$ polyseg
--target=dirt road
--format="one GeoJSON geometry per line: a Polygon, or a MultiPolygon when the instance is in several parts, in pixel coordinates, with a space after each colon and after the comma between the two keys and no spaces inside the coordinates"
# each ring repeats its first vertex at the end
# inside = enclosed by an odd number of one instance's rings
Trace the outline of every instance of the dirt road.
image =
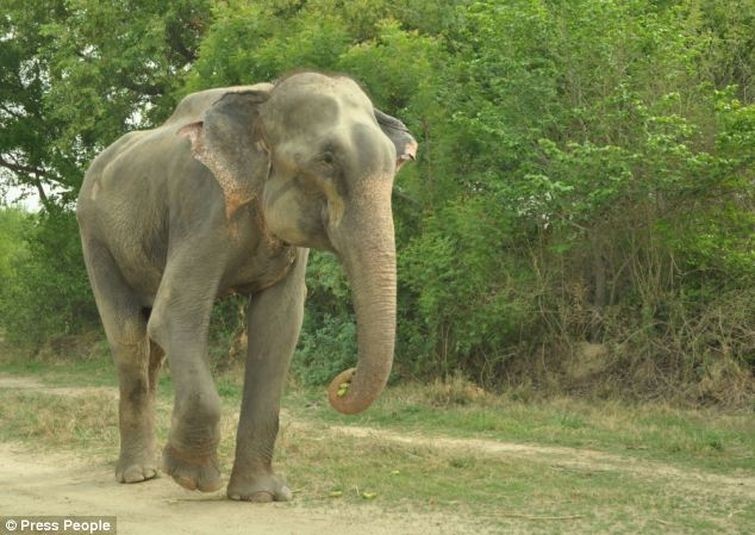
{"type": "Polygon", "coordinates": [[[212,494],[195,493],[182,489],[165,476],[142,484],[124,485],[114,482],[111,464],[100,461],[90,462],[85,459],[63,454],[29,454],[21,444],[0,444],[0,515],[115,515],[119,534],[157,535],[174,533],[189,534],[331,534],[464,533],[466,527],[457,519],[443,515],[391,514],[372,506],[317,508],[298,506],[296,501],[284,504],[253,504],[233,502],[225,498],[223,490],[212,494]]]}

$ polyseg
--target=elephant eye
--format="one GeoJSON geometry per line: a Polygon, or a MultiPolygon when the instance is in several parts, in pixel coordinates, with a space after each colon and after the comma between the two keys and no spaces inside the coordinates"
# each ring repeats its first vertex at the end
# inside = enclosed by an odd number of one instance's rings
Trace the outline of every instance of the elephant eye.
{"type": "Polygon", "coordinates": [[[333,152],[328,150],[321,153],[317,158],[317,174],[323,177],[332,178],[336,174],[338,166],[338,160],[336,156],[333,152]]]}
{"type": "Polygon", "coordinates": [[[314,166],[313,170],[316,175],[323,179],[334,180],[340,173],[341,161],[339,148],[335,143],[329,142],[323,144],[319,149],[313,162],[314,166]]]}

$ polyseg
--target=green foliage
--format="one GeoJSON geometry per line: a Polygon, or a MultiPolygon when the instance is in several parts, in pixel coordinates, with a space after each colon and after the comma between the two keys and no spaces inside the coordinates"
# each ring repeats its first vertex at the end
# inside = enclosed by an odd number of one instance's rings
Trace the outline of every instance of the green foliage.
{"type": "Polygon", "coordinates": [[[7,281],[14,279],[17,275],[19,268],[28,256],[28,250],[23,238],[24,232],[29,223],[27,214],[18,209],[4,208],[0,210],[0,280],[7,281]]]}
{"type": "Polygon", "coordinates": [[[308,266],[307,282],[308,290],[308,304],[298,350],[293,362],[293,368],[304,384],[315,385],[324,384],[345,369],[353,365],[357,353],[355,324],[350,304],[350,291],[343,270],[333,255],[311,250],[308,266]]]}
{"type": "Polygon", "coordinates": [[[421,372],[432,366],[446,376],[459,369],[488,374],[497,372],[508,357],[500,348],[517,346],[519,342],[518,331],[530,322],[528,296],[532,289],[532,276],[518,260],[506,254],[514,244],[508,237],[511,230],[511,219],[491,197],[478,196],[450,204],[426,219],[424,233],[410,242],[400,256],[400,272],[402,281],[416,301],[416,317],[412,323],[416,331],[407,333],[407,345],[422,348],[423,359],[414,359],[414,372],[421,372]],[[490,281],[490,273],[496,273],[496,280],[490,281]]]}
{"type": "Polygon", "coordinates": [[[24,185],[38,192],[43,210],[38,216],[26,219],[22,240],[15,234],[9,235],[26,254],[12,263],[14,271],[0,289],[0,323],[8,339],[37,346],[54,335],[73,333],[98,323],[92,295],[86,278],[75,218],[71,210],[87,165],[98,151],[131,128],[148,126],[166,117],[175,103],[175,91],[195,57],[200,37],[209,22],[209,0],[182,0],[168,4],[149,0],[102,2],[87,0],[18,1],[8,0],[0,17],[0,180],[6,185],[24,185]]]}
{"type": "Polygon", "coordinates": [[[41,200],[47,209],[54,204],[68,206],[75,199],[85,168],[95,154],[127,130],[151,125],[167,116],[175,104],[174,90],[181,85],[187,68],[194,61],[200,37],[209,22],[209,0],[182,0],[168,4],[151,0],[133,0],[114,2],[87,0],[18,1],[7,0],[0,18],[0,102],[0,169],[8,170],[14,182],[29,185],[45,193],[41,200]]]}
{"type": "MultiPolygon", "coordinates": [[[[755,4],[750,0],[642,1],[419,0],[401,5],[383,0],[278,0],[211,2],[74,2],[9,2],[8,14],[0,20],[2,61],[0,164],[14,180],[35,187],[58,186],[63,195],[46,200],[47,210],[71,200],[90,155],[128,128],[152,124],[166,116],[179,96],[206,87],[271,80],[292,69],[344,70],[364,84],[378,107],[403,119],[420,142],[419,161],[400,172],[394,196],[399,266],[397,371],[410,376],[464,375],[495,385],[525,382],[583,388],[566,373],[585,341],[606,349],[598,370],[641,393],[664,391],[672,383],[691,398],[736,402],[734,392],[751,392],[755,334],[751,325],[754,261],[755,77],[755,4]]],[[[295,370],[308,383],[320,383],[354,361],[355,343],[349,289],[334,257],[313,252],[308,270],[309,305],[295,370]]],[[[234,304],[218,308],[216,322],[223,330],[238,331],[234,304]]],[[[37,236],[18,251],[44,261],[41,225],[37,236]]],[[[66,311],[84,295],[70,292],[58,304],[66,311]]]]}
{"type": "MultiPolygon", "coordinates": [[[[17,233],[8,235],[14,254],[7,258],[8,275],[0,291],[0,328],[7,340],[25,346],[39,346],[51,337],[79,332],[97,322],[97,313],[90,291],[86,273],[82,268],[80,243],[75,218],[67,211],[54,209],[37,216],[28,215],[17,222],[17,233]]],[[[13,211],[2,211],[4,220],[13,211]]]]}
{"type": "Polygon", "coordinates": [[[333,316],[327,315],[317,316],[309,315],[306,319],[298,351],[293,363],[293,368],[304,385],[321,385],[326,384],[340,372],[354,365],[354,360],[357,353],[356,338],[356,330],[353,317],[349,316],[333,316]]]}

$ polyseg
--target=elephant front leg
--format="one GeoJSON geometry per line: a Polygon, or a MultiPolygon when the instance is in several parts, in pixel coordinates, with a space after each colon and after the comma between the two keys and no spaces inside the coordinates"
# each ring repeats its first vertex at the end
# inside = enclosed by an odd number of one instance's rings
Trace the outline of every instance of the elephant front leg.
{"type": "Polygon", "coordinates": [[[291,491],[281,477],[276,475],[272,468],[272,461],[279,424],[280,400],[283,386],[302,323],[306,290],[304,279],[308,250],[299,248],[295,264],[285,279],[277,284],[252,297],[249,307],[247,324],[249,344],[246,365],[243,399],[237,435],[235,461],[227,492],[230,499],[257,502],[286,501],[291,499],[291,491]]]}
{"type": "Polygon", "coordinates": [[[207,361],[207,331],[215,293],[214,286],[203,289],[207,283],[193,280],[187,270],[174,267],[164,275],[148,325],[149,336],[165,350],[170,367],[170,372],[175,388],[174,408],[168,441],[163,451],[163,471],[169,475],[179,484],[187,489],[209,492],[219,489],[222,485],[216,451],[219,441],[219,426],[221,402],[216,390],[207,361]],[[187,293],[186,288],[193,290],[187,293]]]}

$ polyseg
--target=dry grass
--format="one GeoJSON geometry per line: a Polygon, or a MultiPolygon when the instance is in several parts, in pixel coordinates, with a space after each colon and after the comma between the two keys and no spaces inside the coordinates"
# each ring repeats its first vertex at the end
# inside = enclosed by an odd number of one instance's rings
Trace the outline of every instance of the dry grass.
{"type": "Polygon", "coordinates": [[[483,405],[489,404],[494,398],[489,393],[479,386],[457,373],[446,380],[436,379],[420,391],[421,395],[428,404],[435,407],[461,406],[470,404],[483,405]]]}
{"type": "Polygon", "coordinates": [[[117,403],[112,396],[104,393],[72,396],[49,393],[28,392],[21,390],[0,390],[0,423],[0,439],[20,439],[38,447],[78,447],[106,452],[117,451],[118,438],[117,417],[117,403]]]}

